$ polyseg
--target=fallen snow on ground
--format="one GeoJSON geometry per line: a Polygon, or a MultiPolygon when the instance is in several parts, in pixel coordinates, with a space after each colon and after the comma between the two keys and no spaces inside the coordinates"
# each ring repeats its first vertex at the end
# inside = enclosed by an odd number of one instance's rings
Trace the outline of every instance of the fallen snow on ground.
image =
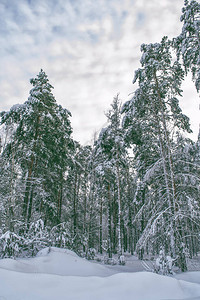
{"type": "Polygon", "coordinates": [[[96,300],[145,300],[196,299],[200,299],[200,284],[187,281],[195,281],[200,282],[200,272],[195,272],[182,274],[181,280],[174,278],[161,276],[150,272],[125,273],[119,273],[119,269],[114,270],[102,265],[96,264],[79,257],[71,251],[55,248],[51,248],[50,254],[46,248],[36,257],[31,259],[17,259],[19,260],[6,259],[0,260],[0,300],[96,300]]]}
{"type": "Polygon", "coordinates": [[[110,270],[104,266],[99,264],[95,264],[91,263],[85,259],[81,258],[73,252],[69,250],[62,249],[51,247],[50,253],[48,248],[44,249],[38,253],[37,257],[26,259],[20,259],[16,260],[10,259],[6,259],[0,260],[0,267],[5,269],[19,272],[30,273],[37,273],[52,274],[66,276],[79,276],[83,277],[90,276],[98,276],[102,277],[111,275],[115,273],[114,271],[110,270]]]}
{"type": "Polygon", "coordinates": [[[173,276],[177,279],[186,281],[190,282],[197,283],[200,285],[200,273],[199,271],[197,272],[187,272],[179,274],[178,274],[175,276],[173,276]]]}

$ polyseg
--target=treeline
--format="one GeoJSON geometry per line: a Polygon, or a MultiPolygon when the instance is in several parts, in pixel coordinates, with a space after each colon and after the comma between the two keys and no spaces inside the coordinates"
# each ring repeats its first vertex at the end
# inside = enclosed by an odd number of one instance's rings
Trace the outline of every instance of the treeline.
{"type": "Polygon", "coordinates": [[[14,106],[7,112],[1,112],[0,200],[0,257],[13,257],[23,255],[34,255],[41,247],[48,246],[66,247],[89,256],[92,248],[101,253],[106,252],[111,259],[113,253],[137,252],[141,259],[144,253],[155,255],[159,253],[160,248],[177,259],[179,266],[184,272],[187,268],[186,255],[193,257],[199,251],[200,183],[200,135],[196,143],[184,136],[184,132],[191,133],[189,120],[181,111],[178,98],[182,95],[181,85],[188,72],[192,72],[192,77],[198,94],[200,89],[200,4],[193,0],[185,2],[181,18],[183,25],[181,34],[172,40],[164,37],[160,43],[141,45],[141,67],[136,71],[133,83],[137,83],[137,87],[131,99],[122,105],[118,95],[114,99],[107,114],[108,126],[103,128],[92,146],[82,146],[72,138],[71,113],[56,103],[47,75],[42,69],[38,76],[30,81],[33,86],[28,99],[24,104],[14,106]]]}

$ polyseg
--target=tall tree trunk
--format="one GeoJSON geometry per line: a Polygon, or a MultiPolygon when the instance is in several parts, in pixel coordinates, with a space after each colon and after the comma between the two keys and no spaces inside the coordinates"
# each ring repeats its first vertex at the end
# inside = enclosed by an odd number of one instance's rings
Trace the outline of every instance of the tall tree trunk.
{"type": "MultiPolygon", "coordinates": [[[[87,191],[87,182],[85,186],[84,197],[83,209],[84,207],[83,215],[84,213],[83,220],[83,235],[84,239],[86,238],[87,228],[87,200],[88,196],[87,191]]],[[[84,242],[83,245],[83,252],[86,252],[86,246],[84,242]]],[[[87,177],[87,174],[85,174],[85,177],[87,177]]]]}
{"type": "Polygon", "coordinates": [[[32,211],[32,209],[33,197],[34,188],[33,184],[31,189],[29,203],[28,209],[27,220],[27,227],[29,228],[32,211]]]}
{"type": "Polygon", "coordinates": [[[62,209],[63,193],[63,172],[61,172],[60,177],[59,188],[58,195],[57,210],[57,220],[58,218],[57,222],[58,224],[61,223],[62,209]]]}
{"type": "Polygon", "coordinates": [[[130,182],[130,177],[129,179],[130,173],[128,168],[126,173],[127,181],[127,187],[128,205],[128,250],[133,256],[133,216],[132,199],[133,199],[131,190],[132,190],[130,182]]]}
{"type": "Polygon", "coordinates": [[[119,162],[119,153],[117,153],[116,171],[117,186],[118,198],[118,254],[121,255],[122,253],[122,242],[121,225],[121,217],[122,219],[121,210],[121,198],[120,183],[120,179],[119,162]]]}
{"type": "Polygon", "coordinates": [[[110,184],[109,182],[107,187],[108,197],[108,252],[109,258],[112,258],[112,214],[111,197],[110,184]]]}
{"type": "Polygon", "coordinates": [[[176,236],[177,238],[176,230],[175,213],[177,209],[176,198],[176,191],[175,186],[174,173],[172,164],[171,149],[171,145],[170,145],[165,116],[164,111],[160,90],[156,73],[156,70],[154,73],[154,79],[155,81],[158,98],[159,104],[159,110],[161,113],[161,122],[163,126],[164,134],[164,138],[166,147],[165,152],[164,150],[161,132],[160,130],[159,123],[158,125],[159,131],[159,135],[160,147],[163,165],[165,180],[166,185],[167,189],[167,193],[170,210],[172,214],[171,227],[171,234],[170,240],[172,255],[175,257],[177,245],[178,241],[177,243],[176,236]],[[170,194],[170,185],[168,179],[168,175],[170,177],[171,187],[172,194],[171,192],[170,194]],[[167,167],[166,165],[169,165],[169,175],[168,174],[167,167]],[[167,156],[163,154],[167,151],[167,156]]]}
{"type": "MultiPolygon", "coordinates": [[[[32,180],[32,175],[34,167],[35,159],[34,154],[32,153],[30,162],[28,170],[28,174],[26,182],[25,194],[24,198],[23,209],[23,213],[24,221],[27,222],[28,212],[28,207],[30,196],[30,191],[32,180]]],[[[39,135],[40,116],[39,114],[38,114],[36,122],[36,126],[35,131],[33,148],[31,150],[34,152],[36,150],[37,142],[39,135]]],[[[37,161],[37,158],[36,159],[37,161]]],[[[32,207],[32,204],[31,205],[32,207]]]]}
{"type": "Polygon", "coordinates": [[[75,170],[74,186],[73,201],[73,235],[74,239],[77,233],[77,196],[78,192],[77,194],[78,184],[78,179],[77,170],[75,170]]]}
{"type": "Polygon", "coordinates": [[[10,190],[8,204],[8,227],[10,231],[14,231],[14,207],[15,203],[14,198],[14,171],[15,163],[14,165],[15,155],[15,150],[13,146],[12,147],[11,151],[12,151],[11,169],[10,187],[10,190]]]}
{"type": "Polygon", "coordinates": [[[31,184],[32,182],[32,176],[34,161],[34,157],[32,154],[30,165],[28,170],[28,174],[26,182],[25,197],[24,195],[23,211],[24,220],[25,222],[27,221],[28,209],[29,200],[31,184]]]}
{"type": "Polygon", "coordinates": [[[169,183],[167,169],[166,163],[163,146],[161,135],[159,129],[159,134],[160,148],[161,156],[163,167],[165,183],[166,190],[168,202],[169,210],[172,216],[170,219],[170,246],[173,257],[175,257],[176,248],[175,243],[175,226],[173,218],[174,218],[174,206],[172,200],[171,200],[169,183]]]}
{"type": "Polygon", "coordinates": [[[100,199],[100,217],[99,232],[99,250],[100,254],[102,254],[102,250],[103,234],[103,229],[102,231],[103,227],[102,229],[103,225],[103,201],[101,196],[100,199]]]}

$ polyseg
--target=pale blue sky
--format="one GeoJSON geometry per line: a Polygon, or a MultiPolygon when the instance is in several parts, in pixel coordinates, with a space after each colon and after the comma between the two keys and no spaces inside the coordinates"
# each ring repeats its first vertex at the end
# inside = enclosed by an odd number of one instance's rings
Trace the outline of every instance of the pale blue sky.
{"type": "MultiPolygon", "coordinates": [[[[132,84],[134,70],[139,67],[140,51],[141,43],[159,42],[164,34],[171,38],[179,34],[181,27],[179,20],[183,4],[183,0],[65,0],[0,0],[0,110],[9,110],[12,105],[26,101],[31,87],[29,79],[36,76],[41,68],[46,72],[51,83],[54,87],[54,94],[58,103],[72,112],[72,123],[74,130],[74,137],[83,143],[90,141],[95,131],[100,129],[106,121],[104,113],[109,107],[114,96],[119,92],[123,103],[135,88],[132,84]]],[[[198,128],[198,97],[195,92],[193,85],[188,80],[184,88],[184,100],[180,101],[184,111],[191,119],[194,135],[197,136],[198,128]]]]}

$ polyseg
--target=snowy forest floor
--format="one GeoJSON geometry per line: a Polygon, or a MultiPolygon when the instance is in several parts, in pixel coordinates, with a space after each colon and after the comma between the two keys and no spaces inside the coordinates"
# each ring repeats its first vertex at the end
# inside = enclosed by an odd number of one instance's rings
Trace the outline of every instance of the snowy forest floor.
{"type": "MultiPolygon", "coordinates": [[[[146,256],[143,260],[139,260],[138,257],[135,256],[128,253],[124,253],[125,261],[125,265],[123,266],[119,265],[118,262],[118,256],[114,254],[112,259],[115,264],[116,265],[108,265],[107,267],[113,270],[120,272],[135,272],[148,271],[153,272],[155,268],[156,263],[156,259],[151,257],[146,256]]],[[[200,255],[197,256],[192,258],[193,259],[188,258],[187,261],[188,272],[195,271],[200,271],[200,255]]],[[[102,255],[97,255],[97,257],[91,262],[99,262],[99,261],[103,262],[104,260],[104,256],[102,255]]],[[[173,269],[175,273],[180,273],[179,269],[175,267],[173,269]]]]}
{"type": "Polygon", "coordinates": [[[149,259],[139,260],[136,256],[129,254],[125,253],[124,255],[125,259],[125,265],[119,265],[118,260],[118,256],[114,254],[111,260],[111,264],[113,261],[114,265],[109,265],[106,263],[104,263],[104,257],[106,257],[102,255],[98,255],[96,259],[91,261],[91,262],[95,262],[99,263],[100,260],[108,269],[112,270],[116,273],[117,272],[136,272],[149,271],[153,271],[154,267],[155,261],[149,259]]]}
{"type": "Polygon", "coordinates": [[[154,261],[147,260],[139,261],[136,256],[125,255],[126,262],[125,266],[115,265],[107,265],[94,261],[88,261],[77,256],[74,252],[67,250],[52,247],[50,253],[48,248],[41,251],[35,258],[23,259],[4,259],[0,260],[0,300],[95,300],[119,300],[123,299],[130,300],[170,300],[181,299],[194,300],[200,299],[200,271],[200,261],[199,257],[188,263],[192,272],[181,273],[177,274],[172,277],[159,275],[152,272],[146,272],[152,269],[154,261]]]}

